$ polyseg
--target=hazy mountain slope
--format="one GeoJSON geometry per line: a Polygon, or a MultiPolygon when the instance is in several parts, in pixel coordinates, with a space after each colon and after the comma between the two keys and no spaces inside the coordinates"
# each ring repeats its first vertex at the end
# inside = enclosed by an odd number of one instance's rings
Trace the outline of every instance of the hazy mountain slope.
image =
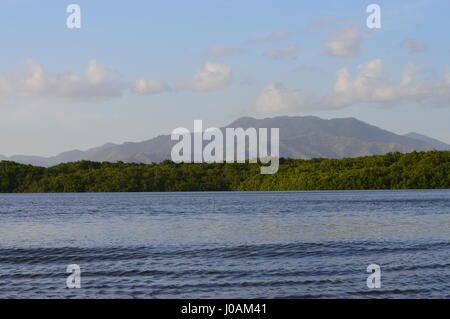
{"type": "Polygon", "coordinates": [[[11,161],[24,164],[30,164],[36,166],[49,166],[49,158],[41,157],[37,156],[19,155],[13,155],[15,156],[8,157],[4,156],[0,156],[0,161],[11,161]]]}
{"type": "Polygon", "coordinates": [[[387,131],[353,118],[334,119],[326,120],[311,116],[305,117],[285,117],[268,118],[260,120],[249,118],[241,118],[230,124],[229,127],[280,127],[280,140],[303,137],[314,133],[318,133],[335,136],[355,138],[364,142],[383,142],[403,144],[415,148],[430,146],[423,142],[387,131]]]}
{"type": "MultiPolygon", "coordinates": [[[[390,152],[410,152],[414,150],[421,151],[436,149],[444,149],[446,144],[419,134],[403,136],[384,130],[353,118],[334,119],[326,120],[311,116],[303,117],[293,117],[284,116],[272,118],[258,119],[248,117],[243,117],[231,123],[225,127],[237,128],[241,127],[245,129],[252,127],[259,128],[280,128],[280,156],[285,157],[307,159],[317,157],[337,158],[384,154],[390,152]]],[[[107,144],[84,152],[78,150],[62,153],[56,156],[48,158],[29,156],[0,157],[0,160],[11,160],[21,163],[45,166],[51,166],[59,163],[83,160],[116,162],[117,161],[146,163],[159,162],[170,158],[171,149],[176,142],[171,141],[170,135],[162,135],[155,138],[141,142],[129,142],[118,145],[114,144],[107,144]]],[[[448,144],[445,149],[450,149],[448,144]]]]}
{"type": "MultiPolygon", "coordinates": [[[[261,119],[246,117],[238,119],[226,126],[234,128],[241,127],[245,129],[252,127],[259,128],[280,128],[280,156],[296,158],[328,157],[332,158],[353,157],[380,154],[397,151],[402,152],[409,152],[415,150],[422,151],[434,149],[431,145],[409,137],[401,136],[368,124],[353,118],[325,120],[315,117],[286,117],[281,117],[261,119]]],[[[150,140],[138,143],[127,143],[103,150],[89,159],[97,161],[114,161],[121,160],[127,162],[158,162],[164,159],[170,159],[170,151],[175,142],[171,141],[169,135],[163,135],[150,140]]]]}
{"type": "Polygon", "coordinates": [[[403,135],[423,142],[433,146],[436,150],[450,150],[450,145],[448,144],[433,138],[420,134],[413,132],[403,135]]]}
{"type": "Polygon", "coordinates": [[[394,151],[403,152],[429,150],[433,147],[423,142],[407,137],[401,136],[368,124],[353,118],[325,120],[315,117],[279,117],[260,120],[249,118],[241,118],[229,125],[232,127],[280,127],[280,155],[284,157],[302,158],[323,157],[336,158],[383,154],[394,151]]]}
{"type": "Polygon", "coordinates": [[[129,142],[102,150],[89,157],[90,160],[95,161],[114,161],[135,162],[138,154],[142,157],[146,156],[147,160],[141,162],[150,162],[148,161],[158,162],[164,159],[169,159],[171,150],[173,143],[171,140],[170,135],[163,135],[146,141],[133,143],[129,142]]]}
{"type": "Polygon", "coordinates": [[[98,152],[108,148],[116,146],[117,145],[112,143],[108,143],[102,146],[90,149],[86,151],[75,150],[62,153],[56,156],[50,157],[29,156],[23,155],[17,155],[9,157],[0,156],[0,161],[3,160],[12,161],[25,164],[29,164],[37,166],[45,166],[43,167],[53,166],[61,163],[78,161],[83,160],[88,160],[92,156],[98,152]]]}

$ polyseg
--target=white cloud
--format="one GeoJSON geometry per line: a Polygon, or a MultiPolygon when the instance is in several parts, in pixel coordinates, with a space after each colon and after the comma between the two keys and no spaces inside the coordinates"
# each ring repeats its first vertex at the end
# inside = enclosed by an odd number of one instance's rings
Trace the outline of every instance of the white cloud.
{"type": "Polygon", "coordinates": [[[387,78],[383,71],[383,61],[379,59],[375,59],[359,65],[357,75],[352,79],[350,71],[346,68],[340,69],[337,73],[337,77],[335,85],[333,89],[328,95],[325,102],[331,106],[338,108],[346,107],[356,103],[378,103],[387,106],[392,106],[409,101],[421,104],[438,93],[435,88],[440,85],[429,83],[417,83],[413,81],[413,75],[417,71],[417,67],[411,64],[405,65],[400,81],[396,83],[387,78]]]}
{"type": "Polygon", "coordinates": [[[135,80],[133,87],[134,92],[136,93],[149,95],[156,94],[171,90],[170,86],[165,82],[160,80],[147,80],[143,78],[142,78],[135,80]]]}
{"type": "Polygon", "coordinates": [[[281,84],[272,84],[264,87],[254,106],[259,111],[267,113],[290,112],[298,112],[310,110],[323,110],[342,109],[360,103],[373,103],[387,107],[392,107],[406,103],[413,103],[428,107],[450,107],[450,75],[444,80],[436,82],[429,82],[417,81],[414,76],[418,70],[417,66],[410,64],[405,65],[404,69],[397,82],[390,80],[383,71],[383,60],[375,59],[359,65],[357,69],[357,74],[353,78],[349,68],[342,68],[337,72],[335,84],[329,92],[322,96],[316,94],[312,92],[300,90],[289,90],[281,84]]]}
{"type": "Polygon", "coordinates": [[[220,57],[227,56],[240,55],[243,53],[243,49],[238,47],[210,47],[208,51],[208,56],[211,57],[220,57]]]}
{"type": "Polygon", "coordinates": [[[285,57],[290,56],[296,53],[297,49],[295,46],[290,46],[280,49],[271,49],[266,51],[265,54],[267,56],[271,57],[275,59],[280,59],[285,57]]]}
{"type": "Polygon", "coordinates": [[[257,99],[255,106],[255,110],[265,113],[281,113],[285,112],[289,113],[307,109],[313,107],[315,103],[315,97],[313,93],[301,90],[290,90],[281,83],[273,83],[264,87],[260,95],[257,99]]]}
{"type": "Polygon", "coordinates": [[[111,79],[112,70],[100,64],[95,60],[91,60],[83,75],[78,75],[68,72],[53,75],[45,73],[43,67],[31,60],[26,60],[26,71],[22,74],[11,76],[0,76],[0,97],[7,98],[31,98],[54,99],[60,99],[70,101],[94,101],[105,100],[121,96],[124,89],[124,85],[111,79]]]}
{"type": "Polygon", "coordinates": [[[400,43],[400,48],[404,49],[410,52],[411,53],[418,53],[426,51],[427,48],[426,45],[415,42],[411,40],[406,40],[400,43]]]}
{"type": "Polygon", "coordinates": [[[331,36],[325,43],[326,52],[330,55],[338,57],[347,58],[353,57],[358,55],[360,51],[360,44],[361,38],[360,29],[353,27],[346,27],[331,36]]]}
{"type": "Polygon", "coordinates": [[[202,68],[195,76],[192,80],[178,83],[177,87],[181,89],[182,88],[188,88],[194,91],[210,91],[223,89],[229,86],[231,82],[232,76],[232,72],[230,68],[224,65],[219,64],[210,62],[207,62],[202,68]]]}
{"type": "Polygon", "coordinates": [[[91,60],[89,63],[89,66],[86,71],[86,75],[88,79],[91,84],[96,85],[100,84],[106,80],[113,72],[114,71],[100,64],[95,60],[91,60]]]}

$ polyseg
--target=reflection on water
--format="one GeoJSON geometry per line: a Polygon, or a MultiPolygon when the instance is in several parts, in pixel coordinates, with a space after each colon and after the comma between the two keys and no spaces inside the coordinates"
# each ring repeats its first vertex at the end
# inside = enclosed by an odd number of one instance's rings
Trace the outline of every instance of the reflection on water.
{"type": "Polygon", "coordinates": [[[432,191],[397,191],[206,193],[50,194],[0,195],[0,297],[78,297],[161,298],[202,297],[206,298],[255,297],[450,297],[450,190],[432,191]],[[73,262],[82,266],[83,289],[78,290],[65,289],[65,267],[73,262]],[[382,265],[382,290],[369,290],[366,286],[366,266],[372,263],[382,265]]]}

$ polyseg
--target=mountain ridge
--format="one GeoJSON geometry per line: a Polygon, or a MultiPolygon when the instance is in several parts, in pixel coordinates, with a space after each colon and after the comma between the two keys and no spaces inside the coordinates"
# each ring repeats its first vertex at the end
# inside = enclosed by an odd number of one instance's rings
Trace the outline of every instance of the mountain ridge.
{"type": "Polygon", "coordinates": [[[448,150],[450,149],[450,145],[437,139],[414,132],[413,132],[408,133],[403,135],[414,139],[420,140],[435,147],[437,151],[438,150],[448,150]]]}
{"type": "MultiPolygon", "coordinates": [[[[399,135],[364,122],[352,117],[346,118],[337,118],[328,120],[313,116],[280,116],[278,117],[258,119],[251,117],[242,117],[221,128],[221,131],[228,127],[235,128],[241,127],[245,129],[252,127],[257,128],[280,128],[280,157],[284,157],[306,159],[319,157],[338,158],[380,155],[390,152],[396,152],[407,153],[415,150],[420,151],[450,149],[450,145],[435,139],[416,133],[410,133],[403,135],[399,135]]],[[[10,157],[0,156],[0,160],[7,160],[25,164],[48,167],[62,163],[84,160],[97,161],[145,163],[158,162],[169,159],[172,147],[176,142],[171,140],[170,135],[160,135],[154,138],[138,142],[128,142],[120,144],[107,143],[99,147],[92,148],[85,151],[75,150],[64,152],[52,157],[26,156],[15,155],[10,157]]]]}

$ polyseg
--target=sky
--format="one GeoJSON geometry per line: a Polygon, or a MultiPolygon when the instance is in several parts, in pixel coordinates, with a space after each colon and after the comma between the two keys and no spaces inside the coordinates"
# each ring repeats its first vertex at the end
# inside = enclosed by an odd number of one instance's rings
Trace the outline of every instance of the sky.
{"type": "Polygon", "coordinates": [[[194,120],[202,119],[205,127],[221,127],[242,116],[261,118],[284,115],[295,116],[311,115],[326,118],[353,117],[399,134],[415,131],[450,143],[450,60],[449,21],[450,2],[441,0],[373,1],[226,0],[104,1],[80,0],[1,0],[0,5],[0,36],[2,40],[0,66],[0,154],[8,156],[15,154],[49,156],[73,149],[83,150],[109,142],[118,143],[146,140],[181,127],[192,129],[194,120]],[[368,29],[366,7],[374,2],[381,8],[381,29],[368,29]],[[66,22],[71,13],[65,11],[70,4],[78,4],[81,10],[81,28],[69,29],[66,22]]]}

